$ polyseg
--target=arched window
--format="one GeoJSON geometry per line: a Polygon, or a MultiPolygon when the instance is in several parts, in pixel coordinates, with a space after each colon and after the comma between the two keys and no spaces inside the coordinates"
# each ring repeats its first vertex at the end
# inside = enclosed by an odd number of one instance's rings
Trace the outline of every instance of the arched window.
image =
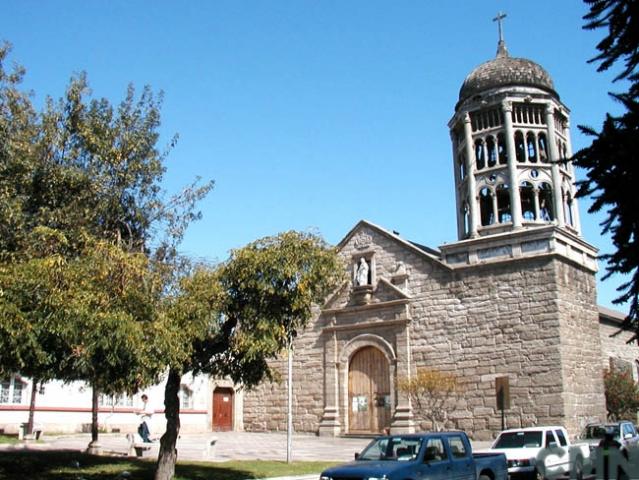
{"type": "Polygon", "coordinates": [[[486,142],[488,154],[488,165],[489,167],[493,167],[496,165],[497,161],[497,155],[494,137],[490,136],[489,135],[486,142]]]}
{"type": "Polygon", "coordinates": [[[524,220],[531,221],[535,220],[534,190],[533,186],[530,182],[524,181],[520,183],[520,192],[521,206],[522,216],[524,220]]]}
{"type": "Polygon", "coordinates": [[[539,154],[541,162],[548,163],[549,159],[548,160],[547,143],[545,134],[541,133],[540,133],[538,137],[538,146],[539,154]]]}
{"type": "Polygon", "coordinates": [[[518,162],[524,162],[526,157],[523,132],[517,131],[515,134],[515,144],[516,158],[518,162]]]}
{"type": "Polygon", "coordinates": [[[483,141],[480,139],[475,140],[475,152],[476,166],[477,170],[482,170],[485,166],[485,161],[483,141]]]}
{"type": "Polygon", "coordinates": [[[507,164],[507,148],[505,140],[505,137],[503,133],[499,133],[497,137],[497,144],[498,158],[499,164],[507,164]]]}
{"type": "Polygon", "coordinates": [[[528,132],[526,139],[527,152],[528,162],[537,162],[537,153],[535,136],[533,132],[528,132]]]}
{"type": "Polygon", "coordinates": [[[465,156],[462,152],[462,154],[458,155],[458,159],[460,176],[460,180],[464,180],[466,176],[466,161],[465,156]]]}
{"type": "Polygon", "coordinates": [[[544,182],[539,185],[539,199],[540,219],[544,221],[550,221],[554,220],[554,213],[553,200],[552,189],[550,184],[544,182]]]}
{"type": "Polygon", "coordinates": [[[496,191],[497,198],[498,220],[499,223],[507,223],[512,221],[512,217],[510,200],[509,185],[505,184],[498,184],[496,191]]]}
{"type": "Polygon", "coordinates": [[[479,193],[480,213],[482,226],[490,225],[494,223],[494,218],[492,198],[492,193],[488,187],[483,187],[479,193]]]}

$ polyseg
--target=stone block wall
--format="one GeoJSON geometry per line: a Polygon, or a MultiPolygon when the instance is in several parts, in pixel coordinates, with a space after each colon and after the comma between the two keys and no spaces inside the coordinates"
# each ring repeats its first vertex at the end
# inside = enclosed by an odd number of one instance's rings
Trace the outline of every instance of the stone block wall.
{"type": "Polygon", "coordinates": [[[562,342],[561,354],[562,372],[562,380],[564,388],[563,399],[565,414],[563,424],[571,434],[578,434],[587,423],[598,421],[604,421],[606,417],[602,371],[599,367],[602,354],[600,335],[599,315],[596,304],[596,291],[595,278],[592,272],[571,262],[558,259],[555,263],[556,271],[561,338],[562,342]]]}

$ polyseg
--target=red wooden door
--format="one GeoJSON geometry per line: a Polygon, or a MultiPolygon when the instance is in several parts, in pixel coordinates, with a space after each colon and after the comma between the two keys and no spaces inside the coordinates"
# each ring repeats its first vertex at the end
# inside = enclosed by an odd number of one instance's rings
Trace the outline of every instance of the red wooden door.
{"type": "Polygon", "coordinates": [[[390,375],[388,361],[381,351],[373,347],[364,347],[353,356],[349,366],[349,433],[378,433],[390,426],[391,415],[390,396],[390,375]]]}
{"type": "Polygon", "coordinates": [[[213,394],[213,410],[212,427],[214,431],[227,431],[232,430],[233,424],[233,390],[229,388],[216,388],[213,394]]]}

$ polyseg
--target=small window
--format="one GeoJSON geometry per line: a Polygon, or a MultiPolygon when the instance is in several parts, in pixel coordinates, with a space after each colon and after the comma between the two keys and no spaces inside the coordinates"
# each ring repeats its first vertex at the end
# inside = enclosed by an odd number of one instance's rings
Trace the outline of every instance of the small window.
{"type": "Polygon", "coordinates": [[[544,221],[550,221],[554,220],[554,213],[552,188],[549,184],[544,182],[539,185],[539,199],[540,219],[544,221]]]}
{"type": "Polygon", "coordinates": [[[528,161],[533,163],[537,162],[537,152],[535,135],[530,131],[527,135],[527,153],[528,161]]]}
{"type": "Polygon", "coordinates": [[[504,137],[503,133],[499,133],[497,137],[497,141],[498,147],[497,146],[498,154],[498,158],[499,164],[504,165],[502,164],[507,164],[507,148],[504,137]]]}
{"type": "Polygon", "coordinates": [[[498,220],[499,223],[508,223],[512,221],[512,217],[510,199],[509,185],[505,184],[501,184],[497,186],[496,192],[497,198],[498,220]]]}
{"type": "Polygon", "coordinates": [[[562,446],[566,446],[567,444],[567,440],[562,430],[555,430],[555,433],[559,441],[559,445],[562,446]]]}
{"type": "Polygon", "coordinates": [[[425,450],[424,459],[424,463],[432,463],[442,461],[446,459],[443,442],[441,438],[436,437],[434,438],[429,438],[426,445],[425,450]]]}
{"type": "Polygon", "coordinates": [[[478,139],[475,143],[475,152],[476,166],[477,170],[482,170],[485,166],[484,145],[482,140],[478,139]]]}
{"type": "Polygon", "coordinates": [[[466,448],[462,439],[461,436],[453,436],[449,438],[449,444],[452,457],[457,459],[461,458],[465,458],[467,455],[466,448]]]}
{"type": "Polygon", "coordinates": [[[486,186],[480,190],[479,196],[480,202],[480,210],[481,222],[482,226],[490,225],[494,223],[494,217],[492,195],[490,190],[486,186]]]}
{"type": "Polygon", "coordinates": [[[523,134],[520,130],[515,133],[515,146],[516,158],[518,162],[525,162],[526,156],[524,140],[523,134]]]}
{"type": "Polygon", "coordinates": [[[545,436],[545,446],[548,447],[549,447],[551,443],[557,443],[553,433],[552,431],[546,431],[545,436]]]}
{"type": "Polygon", "coordinates": [[[121,395],[106,395],[102,394],[98,400],[99,406],[110,407],[133,407],[133,398],[125,394],[121,395]]]}
{"type": "Polygon", "coordinates": [[[520,196],[522,216],[524,220],[530,221],[534,221],[536,218],[535,212],[534,191],[534,187],[530,182],[524,181],[520,185],[520,196]]]}
{"type": "Polygon", "coordinates": [[[23,399],[27,384],[17,377],[13,376],[11,378],[2,380],[0,383],[0,404],[19,404],[23,403],[23,399]]]}

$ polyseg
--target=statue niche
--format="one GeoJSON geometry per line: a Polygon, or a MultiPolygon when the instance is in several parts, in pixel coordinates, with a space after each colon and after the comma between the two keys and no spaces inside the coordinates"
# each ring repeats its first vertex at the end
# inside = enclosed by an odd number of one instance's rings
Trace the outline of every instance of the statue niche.
{"type": "Polygon", "coordinates": [[[365,257],[361,257],[354,268],[353,286],[354,284],[353,293],[353,298],[355,303],[359,305],[364,305],[370,302],[373,289],[372,280],[372,262],[365,257]]]}

